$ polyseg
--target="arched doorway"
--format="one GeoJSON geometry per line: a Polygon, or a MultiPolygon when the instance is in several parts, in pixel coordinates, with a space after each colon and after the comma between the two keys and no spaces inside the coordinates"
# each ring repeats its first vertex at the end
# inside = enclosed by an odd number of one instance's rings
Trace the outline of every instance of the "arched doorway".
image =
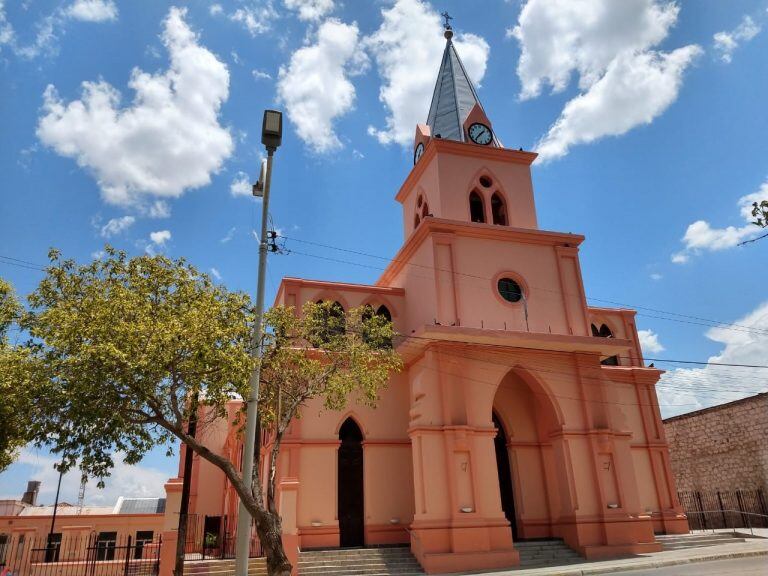
{"type": "Polygon", "coordinates": [[[494,441],[498,475],[501,501],[502,506],[506,519],[510,522],[514,541],[518,539],[517,526],[515,511],[513,486],[509,456],[507,445],[507,434],[497,414],[494,411],[492,417],[494,425],[498,431],[494,441]]]}
{"type": "Polygon", "coordinates": [[[364,545],[364,496],[362,432],[356,422],[351,418],[347,418],[340,428],[339,437],[341,443],[338,453],[338,515],[341,547],[358,547],[364,545]]]}

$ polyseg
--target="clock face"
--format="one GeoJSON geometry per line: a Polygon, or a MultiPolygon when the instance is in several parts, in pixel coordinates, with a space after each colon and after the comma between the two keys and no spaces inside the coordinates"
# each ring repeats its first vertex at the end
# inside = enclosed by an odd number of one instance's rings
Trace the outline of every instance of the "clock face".
{"type": "Polygon", "coordinates": [[[414,152],[414,165],[417,163],[423,154],[424,150],[424,145],[423,143],[419,143],[416,148],[414,152]]]}
{"type": "Polygon", "coordinates": [[[492,132],[490,128],[484,124],[480,123],[474,123],[469,126],[468,135],[473,142],[482,145],[487,145],[491,143],[492,139],[492,132]]]}

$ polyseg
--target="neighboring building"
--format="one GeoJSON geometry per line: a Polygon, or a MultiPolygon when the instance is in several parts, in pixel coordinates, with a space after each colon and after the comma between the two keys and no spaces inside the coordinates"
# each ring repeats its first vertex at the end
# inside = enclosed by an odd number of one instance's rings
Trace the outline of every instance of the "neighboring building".
{"type": "MultiPolygon", "coordinates": [[[[89,558],[103,561],[114,560],[116,547],[130,548],[131,559],[141,559],[142,555],[156,560],[157,553],[149,554],[149,547],[158,541],[163,531],[171,528],[165,524],[165,498],[119,498],[114,506],[78,506],[62,501],[56,508],[56,517],[53,523],[54,507],[50,505],[40,506],[36,504],[40,482],[30,482],[29,487],[22,500],[0,500],[0,573],[3,567],[8,566],[14,574],[27,574],[32,564],[41,563],[83,561],[89,558]],[[98,547],[99,555],[89,554],[98,547]]],[[[66,570],[58,573],[68,575],[74,572],[66,570]]]]}
{"type": "MultiPolygon", "coordinates": [[[[416,126],[413,168],[395,197],[403,208],[404,245],[373,286],[286,277],[282,280],[274,303],[298,308],[308,301],[332,301],[345,310],[367,304],[392,320],[399,335],[396,347],[406,363],[403,372],[394,375],[375,410],[351,403],[343,413],[324,410],[320,400],[310,403],[286,433],[279,462],[279,501],[287,550],[407,543],[428,573],[515,566],[519,560],[514,541],[535,538],[562,538],[570,547],[591,558],[660,550],[653,533],[683,533],[689,531],[677,495],[655,389],[661,372],[643,362],[632,310],[588,307],[578,259],[583,235],[539,230],[529,169],[537,154],[502,147],[454,48],[449,31],[427,124],[416,126]]],[[[231,532],[237,511],[237,497],[219,469],[195,457],[191,482],[191,511],[206,518],[207,528],[231,532]]],[[[216,428],[205,437],[208,446],[238,462],[243,449],[235,429],[216,428]]]]}
{"type": "Polygon", "coordinates": [[[674,417],[664,420],[665,432],[669,443],[671,464],[679,492],[679,497],[692,525],[698,527],[731,527],[768,526],[768,397],[768,392],[674,417]]]}

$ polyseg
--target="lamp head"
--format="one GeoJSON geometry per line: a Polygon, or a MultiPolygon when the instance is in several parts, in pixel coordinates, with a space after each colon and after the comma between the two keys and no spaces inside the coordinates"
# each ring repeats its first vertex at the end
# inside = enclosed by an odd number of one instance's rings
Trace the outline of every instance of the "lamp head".
{"type": "Polygon", "coordinates": [[[262,142],[268,150],[274,150],[281,145],[282,135],[282,112],[274,110],[264,110],[262,129],[262,142]]]}

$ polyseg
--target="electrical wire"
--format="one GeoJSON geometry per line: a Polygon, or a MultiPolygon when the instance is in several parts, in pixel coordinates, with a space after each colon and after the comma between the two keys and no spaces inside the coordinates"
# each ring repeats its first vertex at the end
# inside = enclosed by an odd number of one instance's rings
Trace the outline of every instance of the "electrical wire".
{"type": "MultiPolygon", "coordinates": [[[[631,309],[640,310],[682,318],[686,318],[697,322],[688,321],[683,323],[693,324],[739,331],[763,334],[768,335],[768,329],[762,329],[734,323],[730,323],[694,315],[668,311],[650,307],[628,304],[612,300],[592,297],[588,297],[587,300],[631,309]]],[[[284,239],[305,244],[385,261],[402,263],[406,265],[438,272],[447,272],[457,276],[478,280],[490,281],[494,278],[438,268],[424,264],[416,263],[401,259],[384,257],[359,251],[289,236],[281,235],[284,239]]],[[[329,261],[384,271],[388,268],[375,266],[288,249],[288,252],[329,261]]],[[[535,286],[530,287],[567,296],[575,295],[550,288],[535,286]]],[[[683,322],[677,319],[639,313],[637,315],[665,320],[683,322]]]]}

